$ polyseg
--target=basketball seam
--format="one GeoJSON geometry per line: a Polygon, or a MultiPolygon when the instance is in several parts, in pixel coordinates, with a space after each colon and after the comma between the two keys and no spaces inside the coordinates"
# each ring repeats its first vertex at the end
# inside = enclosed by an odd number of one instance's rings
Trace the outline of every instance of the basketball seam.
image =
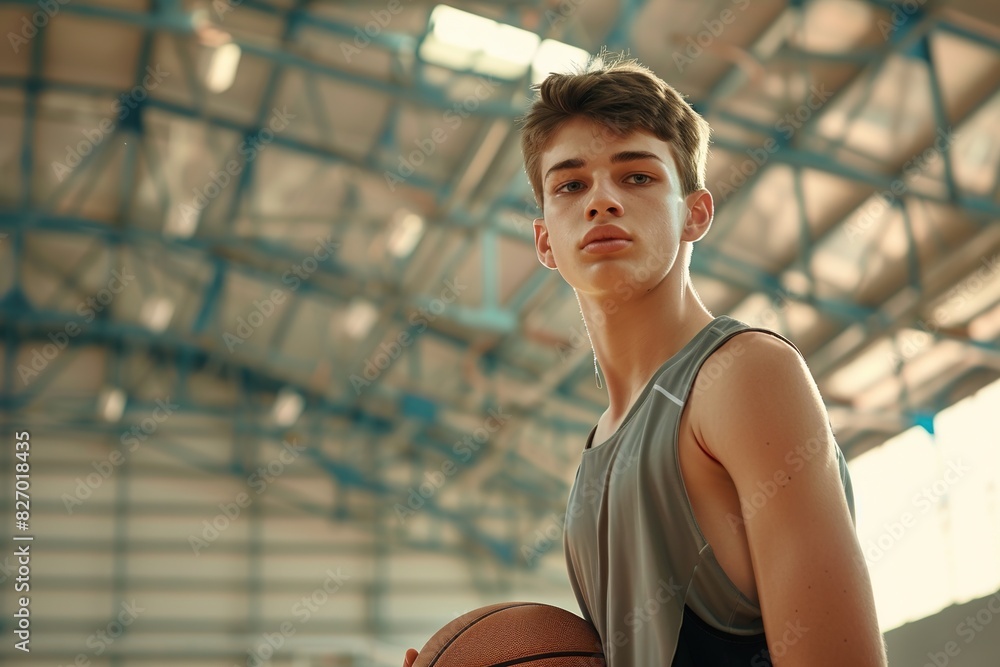
{"type": "Polygon", "coordinates": [[[441,647],[437,653],[428,665],[428,667],[434,667],[448,647],[458,639],[461,635],[475,624],[491,615],[501,612],[508,609],[516,608],[522,606],[539,606],[538,603],[526,602],[507,606],[494,610],[479,617],[469,623],[453,636],[445,645],[441,647]]]}
{"type": "Polygon", "coordinates": [[[510,667],[516,665],[526,664],[538,660],[563,657],[597,657],[604,658],[604,654],[600,653],[576,651],[570,651],[566,652],[556,652],[532,655],[500,663],[496,663],[490,667],[510,667]]]}

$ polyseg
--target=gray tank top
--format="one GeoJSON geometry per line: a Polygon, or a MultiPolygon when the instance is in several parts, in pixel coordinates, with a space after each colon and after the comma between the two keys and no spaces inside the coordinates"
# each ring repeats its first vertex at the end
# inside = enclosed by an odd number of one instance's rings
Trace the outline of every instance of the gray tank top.
{"type": "MultiPolygon", "coordinates": [[[[570,582],[583,614],[599,631],[609,667],[670,666],[676,650],[685,604],[711,627],[737,636],[763,633],[761,609],[738,590],[722,569],[697,525],[681,474],[677,444],[681,413],[704,363],[719,346],[742,331],[759,331],[778,337],[799,351],[789,340],[772,331],[753,328],[728,316],[717,317],[657,370],[620,427],[607,441],[592,448],[592,429],[569,496],[565,523],[564,544],[570,582]]],[[[845,459],[836,446],[842,481],[853,520],[854,512],[853,493],[845,459]]],[[[712,380],[715,358],[697,382],[712,380]]]]}

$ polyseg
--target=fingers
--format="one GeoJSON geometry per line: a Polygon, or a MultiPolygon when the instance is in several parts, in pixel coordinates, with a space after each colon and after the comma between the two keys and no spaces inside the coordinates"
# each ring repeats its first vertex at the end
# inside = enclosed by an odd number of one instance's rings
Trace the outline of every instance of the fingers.
{"type": "Polygon", "coordinates": [[[407,650],[404,660],[403,667],[411,667],[417,658],[418,656],[418,651],[412,648],[407,650]]]}

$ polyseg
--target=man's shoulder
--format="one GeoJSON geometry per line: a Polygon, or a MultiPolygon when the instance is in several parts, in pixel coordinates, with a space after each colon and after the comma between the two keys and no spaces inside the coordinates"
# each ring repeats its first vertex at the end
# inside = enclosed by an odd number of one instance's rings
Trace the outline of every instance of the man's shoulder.
{"type": "Polygon", "coordinates": [[[765,329],[743,328],[728,334],[726,338],[706,356],[698,375],[706,375],[713,382],[696,382],[697,393],[703,394],[714,388],[713,394],[725,393],[726,388],[740,390],[746,385],[759,384],[762,379],[784,373],[795,373],[805,369],[805,361],[798,349],[789,341],[775,332],[765,329]]]}
{"type": "Polygon", "coordinates": [[[773,361],[796,359],[801,356],[797,348],[785,337],[777,332],[766,328],[756,327],[737,321],[742,327],[730,333],[723,343],[716,348],[715,352],[728,351],[738,358],[748,351],[754,355],[765,355],[773,361]]]}
{"type": "Polygon", "coordinates": [[[693,405],[693,415],[696,425],[706,419],[716,421],[728,413],[731,417],[739,406],[765,402],[776,393],[793,386],[805,390],[815,386],[803,356],[789,341],[765,330],[744,329],[726,339],[707,357],[700,370],[693,393],[698,399],[693,405]]]}
{"type": "MultiPolygon", "coordinates": [[[[796,430],[811,429],[813,421],[827,425],[828,419],[817,385],[802,354],[786,340],[765,331],[747,331],[725,341],[711,356],[702,370],[710,363],[716,363],[722,370],[711,373],[712,381],[701,383],[702,390],[692,407],[692,425],[702,445],[711,451],[719,447],[737,446],[748,439],[738,434],[757,434],[771,431],[776,423],[783,424],[790,440],[799,440],[796,430]]],[[[769,448],[773,455],[781,448],[769,448]]]]}

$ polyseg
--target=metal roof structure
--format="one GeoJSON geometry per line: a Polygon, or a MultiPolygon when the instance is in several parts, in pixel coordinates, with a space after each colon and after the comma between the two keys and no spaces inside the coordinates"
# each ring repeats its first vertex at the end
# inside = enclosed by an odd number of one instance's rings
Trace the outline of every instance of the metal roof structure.
{"type": "MultiPolygon", "coordinates": [[[[396,638],[420,636],[476,600],[528,591],[568,600],[557,534],[577,454],[606,401],[572,289],[535,259],[530,223],[537,213],[521,162],[516,121],[530,102],[530,69],[504,76],[481,69],[484,58],[451,68],[430,61],[435,3],[407,0],[372,3],[273,1],[7,0],[0,13],[0,257],[3,423],[32,434],[32,517],[37,534],[35,624],[41,659],[66,664],[82,653],[95,664],[233,664],[289,619],[299,631],[274,653],[273,664],[397,664],[396,638]],[[215,93],[205,81],[210,61],[234,46],[239,65],[230,87],[215,93]],[[134,600],[145,609],[117,642],[90,641],[134,600]],[[321,590],[337,601],[297,616],[294,605],[321,590]],[[397,252],[406,234],[419,239],[411,252],[397,252]]],[[[450,5],[588,51],[625,49],[687,96],[714,128],[708,181],[718,206],[713,228],[695,248],[690,270],[708,309],[782,332],[800,347],[821,387],[840,445],[851,458],[916,424],[933,430],[933,414],[1000,377],[1000,93],[1000,7],[986,1],[513,0],[450,5]]],[[[15,450],[4,444],[0,470],[12,476],[15,450]]],[[[3,588],[0,605],[13,608],[12,591],[3,588]]],[[[22,660],[5,644],[2,660],[22,660]]]]}

